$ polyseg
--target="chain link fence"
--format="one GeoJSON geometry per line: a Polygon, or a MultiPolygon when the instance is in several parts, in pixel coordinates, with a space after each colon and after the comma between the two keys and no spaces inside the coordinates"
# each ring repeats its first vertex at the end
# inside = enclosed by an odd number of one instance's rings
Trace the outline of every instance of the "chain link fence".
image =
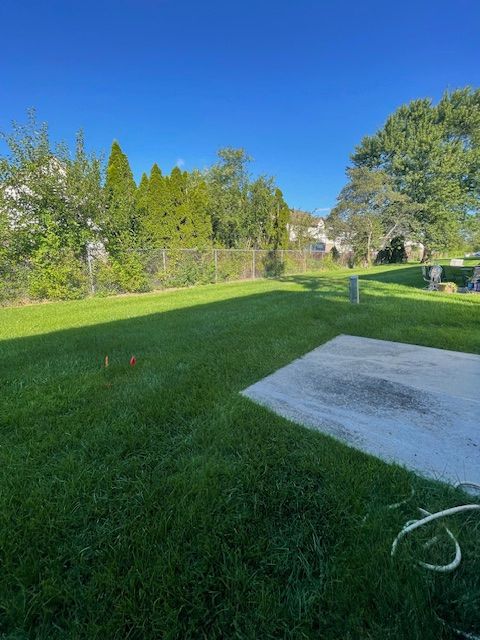
{"type": "Polygon", "coordinates": [[[192,249],[174,249],[170,250],[139,251],[131,253],[126,260],[125,270],[126,282],[119,277],[119,268],[106,256],[90,256],[88,261],[90,289],[91,293],[100,294],[117,293],[130,290],[153,290],[191,286],[195,285],[261,278],[272,278],[322,269],[325,253],[316,251],[290,250],[220,249],[199,250],[192,249]],[[127,282],[132,279],[132,274],[136,274],[135,282],[127,282]]]}
{"type": "Polygon", "coordinates": [[[325,253],[320,251],[302,250],[211,249],[206,250],[186,249],[142,250],[129,252],[116,259],[110,256],[103,250],[94,248],[89,250],[85,261],[70,262],[49,270],[36,268],[28,263],[0,270],[0,304],[4,305],[48,299],[73,299],[96,295],[109,295],[121,293],[149,291],[239,280],[252,280],[258,278],[274,278],[320,270],[325,266],[325,253]]]}

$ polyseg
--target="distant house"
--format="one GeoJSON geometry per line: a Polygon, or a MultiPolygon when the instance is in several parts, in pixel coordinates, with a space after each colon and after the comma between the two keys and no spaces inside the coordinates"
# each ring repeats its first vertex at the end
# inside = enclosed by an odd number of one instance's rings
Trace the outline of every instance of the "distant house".
{"type": "Polygon", "coordinates": [[[311,251],[328,252],[332,249],[335,243],[332,239],[328,237],[326,231],[325,218],[313,215],[310,213],[299,210],[292,210],[290,220],[287,227],[290,244],[294,247],[303,249],[307,248],[311,251]]]}

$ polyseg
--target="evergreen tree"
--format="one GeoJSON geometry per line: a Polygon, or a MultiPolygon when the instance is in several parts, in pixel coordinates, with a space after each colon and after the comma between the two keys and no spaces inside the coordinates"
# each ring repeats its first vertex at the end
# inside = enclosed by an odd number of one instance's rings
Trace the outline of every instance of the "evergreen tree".
{"type": "Polygon", "coordinates": [[[268,240],[269,246],[275,249],[285,249],[288,245],[288,231],[287,227],[290,217],[290,209],[284,199],[282,191],[278,188],[276,188],[274,193],[273,204],[273,211],[270,218],[270,223],[268,229],[268,240]]]}
{"type": "Polygon", "coordinates": [[[188,172],[182,172],[178,167],[174,167],[171,172],[168,178],[168,205],[172,210],[183,203],[185,199],[187,184],[188,172]]]}
{"type": "Polygon", "coordinates": [[[121,253],[136,246],[138,238],[138,231],[136,197],[136,186],[127,156],[123,153],[118,142],[114,141],[112,145],[107,167],[105,188],[107,212],[104,227],[109,252],[113,255],[121,253]]]}
{"type": "Polygon", "coordinates": [[[171,245],[171,241],[174,234],[174,226],[171,214],[171,206],[169,206],[169,191],[168,178],[163,176],[161,171],[156,162],[152,167],[149,179],[147,201],[147,213],[145,221],[145,226],[148,238],[148,244],[156,248],[167,248],[171,245]]]}
{"type": "Polygon", "coordinates": [[[137,189],[136,196],[136,208],[139,213],[139,217],[145,214],[147,207],[148,198],[149,180],[147,174],[144,172],[141,177],[141,179],[137,189]]]}
{"type": "Polygon", "coordinates": [[[175,208],[176,232],[176,239],[179,247],[203,249],[211,246],[212,232],[211,218],[209,212],[209,197],[207,185],[204,180],[198,181],[191,179],[189,184],[186,189],[183,202],[175,208]]]}
{"type": "Polygon", "coordinates": [[[151,245],[146,229],[146,222],[148,214],[148,200],[149,180],[147,174],[144,172],[141,177],[141,179],[136,192],[136,214],[138,225],[138,233],[140,246],[145,249],[151,245]]]}

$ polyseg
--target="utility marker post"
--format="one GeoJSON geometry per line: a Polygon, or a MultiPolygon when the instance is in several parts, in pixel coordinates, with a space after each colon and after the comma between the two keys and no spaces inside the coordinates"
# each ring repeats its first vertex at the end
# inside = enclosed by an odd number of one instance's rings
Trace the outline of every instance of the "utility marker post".
{"type": "Polygon", "coordinates": [[[95,294],[95,283],[94,278],[92,261],[93,261],[90,244],[88,242],[87,247],[87,262],[89,278],[90,284],[91,294],[95,294]]]}
{"type": "Polygon", "coordinates": [[[355,304],[359,304],[359,285],[358,276],[349,276],[349,288],[350,302],[355,304]]]}

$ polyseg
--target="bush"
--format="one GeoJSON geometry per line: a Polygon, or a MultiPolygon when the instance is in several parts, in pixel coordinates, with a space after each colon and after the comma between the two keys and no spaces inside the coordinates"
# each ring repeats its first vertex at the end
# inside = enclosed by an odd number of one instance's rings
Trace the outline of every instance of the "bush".
{"type": "Polygon", "coordinates": [[[281,258],[276,250],[271,250],[273,251],[269,251],[263,260],[264,276],[268,278],[273,278],[282,276],[285,270],[285,263],[281,258]]]}
{"type": "Polygon", "coordinates": [[[332,251],[324,255],[321,263],[322,269],[329,270],[341,269],[342,267],[340,260],[340,255],[337,249],[338,258],[332,255],[332,251]]]}
{"type": "Polygon", "coordinates": [[[340,253],[336,246],[334,245],[328,254],[332,261],[335,262],[339,262],[340,260],[340,253]]]}
{"type": "Polygon", "coordinates": [[[251,252],[247,250],[243,251],[231,251],[219,249],[217,251],[217,281],[241,280],[251,277],[252,265],[252,259],[251,252]]]}
{"type": "Polygon", "coordinates": [[[94,265],[95,292],[101,294],[110,294],[130,292],[145,292],[151,290],[148,275],[145,269],[144,261],[142,256],[138,254],[125,252],[124,254],[103,260],[97,260],[94,265]]]}
{"type": "Polygon", "coordinates": [[[28,266],[24,265],[18,265],[5,261],[1,264],[0,262],[0,305],[6,305],[16,301],[22,301],[28,299],[28,266]]]}
{"type": "Polygon", "coordinates": [[[378,252],[375,260],[376,264],[399,263],[407,262],[407,253],[405,247],[405,241],[403,236],[397,236],[392,238],[389,244],[383,249],[378,252]]]}
{"type": "Polygon", "coordinates": [[[28,294],[35,299],[46,299],[59,300],[78,299],[86,295],[88,288],[88,280],[85,265],[70,252],[66,251],[55,259],[47,259],[41,254],[34,257],[32,269],[28,277],[28,294]]]}
{"type": "Polygon", "coordinates": [[[180,287],[191,286],[197,284],[205,284],[213,282],[215,278],[214,271],[215,271],[213,259],[211,252],[193,251],[178,251],[172,250],[167,252],[166,269],[160,268],[156,275],[157,280],[164,288],[173,287],[180,287]]]}
{"type": "Polygon", "coordinates": [[[118,285],[122,291],[129,292],[144,292],[150,290],[148,279],[143,262],[142,257],[134,252],[127,252],[121,256],[112,260],[112,272],[114,279],[114,283],[118,285]]]}

